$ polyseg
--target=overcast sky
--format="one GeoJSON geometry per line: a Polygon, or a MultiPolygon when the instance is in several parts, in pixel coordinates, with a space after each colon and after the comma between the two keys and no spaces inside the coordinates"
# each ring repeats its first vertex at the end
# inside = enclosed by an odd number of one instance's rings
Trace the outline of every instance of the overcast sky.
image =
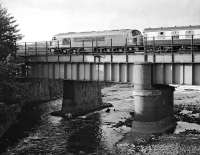
{"type": "Polygon", "coordinates": [[[126,28],[143,30],[144,28],[151,27],[191,25],[200,25],[200,0],[0,0],[0,1],[8,10],[16,19],[22,34],[24,35],[23,41],[33,41],[50,40],[54,34],[65,32],[75,32],[97,30],[120,29],[126,28]]]}

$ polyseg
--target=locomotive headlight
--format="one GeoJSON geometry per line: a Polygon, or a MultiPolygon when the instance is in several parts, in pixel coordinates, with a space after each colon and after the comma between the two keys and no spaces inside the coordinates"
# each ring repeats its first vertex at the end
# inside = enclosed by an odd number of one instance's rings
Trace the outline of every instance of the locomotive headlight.
{"type": "Polygon", "coordinates": [[[128,42],[131,43],[133,42],[133,39],[128,39],[128,42]]]}
{"type": "Polygon", "coordinates": [[[58,40],[54,40],[51,42],[51,46],[54,47],[58,47],[58,40]]]}

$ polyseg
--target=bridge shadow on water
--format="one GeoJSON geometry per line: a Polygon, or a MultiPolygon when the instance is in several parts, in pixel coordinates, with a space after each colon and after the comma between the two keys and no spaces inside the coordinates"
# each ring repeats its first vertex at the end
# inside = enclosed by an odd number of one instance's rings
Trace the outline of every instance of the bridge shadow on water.
{"type": "MultiPolygon", "coordinates": [[[[81,152],[90,153],[97,152],[98,148],[101,141],[102,130],[100,127],[101,121],[99,113],[95,113],[88,117],[84,119],[78,118],[72,120],[68,120],[60,117],[51,116],[50,113],[55,110],[55,105],[52,104],[57,101],[52,101],[48,103],[44,103],[44,105],[38,105],[24,108],[22,113],[19,117],[18,121],[14,126],[13,124],[0,140],[0,153],[10,154],[11,153],[18,154],[22,154],[53,153],[58,154],[69,153],[78,154],[81,152]]],[[[62,100],[58,100],[60,105],[62,100]]]]}
{"type": "Polygon", "coordinates": [[[83,121],[84,120],[76,120],[75,122],[71,121],[68,125],[69,128],[65,130],[67,131],[65,132],[69,132],[69,134],[67,148],[68,152],[74,153],[77,154],[81,152],[90,153],[97,152],[98,150],[98,148],[102,138],[102,130],[100,127],[101,123],[100,118],[100,114],[98,113],[96,113],[87,118],[83,121]],[[70,132],[71,130],[72,132],[71,134],[70,132]]]}
{"type": "MultiPolygon", "coordinates": [[[[0,141],[0,153],[21,155],[34,154],[54,154],[58,155],[67,154],[93,154],[108,154],[110,153],[117,154],[112,152],[117,144],[120,144],[123,140],[127,140],[133,141],[133,135],[129,135],[131,128],[131,120],[129,121],[129,125],[127,125],[127,119],[131,118],[130,114],[134,109],[134,99],[132,96],[132,88],[126,85],[115,85],[117,86],[108,87],[103,89],[103,102],[107,102],[112,103],[114,107],[110,108],[109,113],[104,109],[100,111],[92,113],[70,120],[60,117],[56,117],[49,114],[53,111],[60,110],[62,103],[62,99],[52,101],[26,108],[23,110],[23,114],[19,117],[19,121],[9,129],[0,141]]],[[[175,103],[179,102],[182,103],[185,98],[185,94],[178,96],[175,92],[175,103]]],[[[185,127],[179,122],[183,120],[180,118],[175,133],[179,130],[184,131],[185,127]]],[[[180,108],[179,106],[176,112],[175,110],[175,116],[183,117],[183,114],[180,115],[180,108]]],[[[150,137],[150,143],[153,138],[157,140],[156,137],[150,137]]],[[[199,91],[194,95],[199,97],[199,91]]],[[[143,141],[139,141],[139,144],[143,144],[143,141]]],[[[191,123],[185,125],[192,126],[191,123]]],[[[149,140],[145,142],[149,144],[149,140]]],[[[188,101],[192,99],[189,97],[188,101]]],[[[175,131],[171,130],[170,133],[175,131]]],[[[172,139],[172,141],[176,139],[172,139]]]]}
{"type": "Polygon", "coordinates": [[[41,118],[40,116],[44,113],[43,112],[39,107],[35,106],[27,106],[23,108],[22,112],[18,117],[18,118],[17,122],[10,127],[3,136],[0,140],[0,153],[1,153],[5,152],[7,148],[11,147],[18,143],[21,139],[28,136],[30,132],[33,132],[36,126],[40,124],[41,118]]]}

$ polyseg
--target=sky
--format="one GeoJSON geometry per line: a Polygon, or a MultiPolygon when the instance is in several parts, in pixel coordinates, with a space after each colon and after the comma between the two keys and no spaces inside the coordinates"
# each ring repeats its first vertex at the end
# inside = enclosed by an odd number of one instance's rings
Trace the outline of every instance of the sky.
{"type": "Polygon", "coordinates": [[[42,41],[51,40],[52,36],[58,33],[88,31],[96,31],[116,29],[137,29],[141,31],[145,28],[154,27],[177,26],[196,25],[200,25],[200,0],[0,0],[0,2],[17,21],[19,25],[20,33],[24,35],[22,42],[23,41],[42,41]]]}

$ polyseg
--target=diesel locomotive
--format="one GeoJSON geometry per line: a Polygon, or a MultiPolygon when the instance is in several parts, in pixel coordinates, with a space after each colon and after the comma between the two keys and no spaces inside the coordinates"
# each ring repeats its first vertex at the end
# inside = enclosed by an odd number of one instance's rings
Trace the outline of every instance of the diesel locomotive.
{"type": "Polygon", "coordinates": [[[122,30],[114,30],[100,31],[82,32],[74,33],[76,32],[62,33],[58,34],[54,36],[52,40],[52,44],[50,48],[57,50],[60,50],[60,52],[90,52],[103,52],[118,51],[122,51],[126,48],[129,50],[135,50],[138,46],[142,45],[142,35],[140,31],[138,30],[124,29],[120,29],[122,30]]]}

